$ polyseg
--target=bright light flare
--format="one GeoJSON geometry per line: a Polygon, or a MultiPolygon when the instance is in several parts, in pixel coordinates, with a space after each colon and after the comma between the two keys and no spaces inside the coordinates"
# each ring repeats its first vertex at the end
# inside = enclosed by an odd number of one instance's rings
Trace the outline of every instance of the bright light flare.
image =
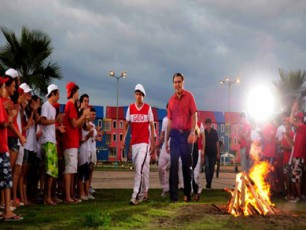
{"type": "Polygon", "coordinates": [[[259,85],[261,86],[257,86],[251,90],[248,96],[247,105],[248,112],[252,118],[253,118],[258,121],[263,121],[269,119],[271,116],[275,111],[275,100],[271,90],[266,86],[259,85]]]}

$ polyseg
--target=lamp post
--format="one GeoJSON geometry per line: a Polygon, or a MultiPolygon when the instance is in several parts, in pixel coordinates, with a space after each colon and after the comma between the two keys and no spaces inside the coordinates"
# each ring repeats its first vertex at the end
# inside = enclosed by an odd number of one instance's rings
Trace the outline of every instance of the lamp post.
{"type": "Polygon", "coordinates": [[[116,80],[116,160],[115,165],[116,171],[118,167],[118,163],[119,147],[119,129],[118,106],[118,100],[119,98],[118,93],[118,89],[119,79],[124,78],[125,78],[127,73],[126,72],[122,72],[120,76],[117,76],[114,71],[109,71],[109,76],[112,77],[116,78],[117,82],[116,80]]]}
{"type": "MultiPolygon", "coordinates": [[[[229,78],[225,78],[225,79],[220,81],[220,84],[224,84],[228,86],[228,153],[230,153],[230,136],[231,132],[230,127],[230,121],[231,103],[231,87],[233,84],[240,83],[240,80],[238,78],[234,80],[230,80],[229,78]]],[[[234,167],[235,172],[238,172],[238,167],[236,165],[236,154],[234,157],[234,167]]]]}

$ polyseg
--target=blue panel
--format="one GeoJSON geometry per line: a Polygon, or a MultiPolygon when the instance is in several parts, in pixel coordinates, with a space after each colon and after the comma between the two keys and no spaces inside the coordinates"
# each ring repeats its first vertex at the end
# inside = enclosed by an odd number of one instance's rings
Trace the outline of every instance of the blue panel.
{"type": "Polygon", "coordinates": [[[217,112],[215,111],[213,112],[216,120],[216,123],[224,123],[225,122],[225,118],[223,113],[221,112],[217,112]]]}
{"type": "Polygon", "coordinates": [[[102,118],[103,120],[104,116],[104,107],[102,106],[92,106],[95,108],[96,112],[96,117],[98,118],[102,118]]]}
{"type": "Polygon", "coordinates": [[[166,109],[157,109],[158,119],[160,121],[164,120],[163,119],[167,114],[167,113],[166,109]]]}

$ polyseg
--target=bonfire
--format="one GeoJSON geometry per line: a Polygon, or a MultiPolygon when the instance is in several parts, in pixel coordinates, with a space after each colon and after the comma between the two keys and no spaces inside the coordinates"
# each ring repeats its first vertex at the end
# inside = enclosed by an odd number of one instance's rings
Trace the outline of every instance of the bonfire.
{"type": "Polygon", "coordinates": [[[245,172],[238,173],[236,176],[236,182],[234,190],[230,190],[226,188],[224,189],[232,195],[228,202],[226,206],[226,211],[234,216],[238,216],[243,215],[243,216],[256,215],[254,214],[261,215],[274,214],[276,211],[273,204],[270,199],[270,187],[266,180],[267,176],[271,170],[271,167],[268,162],[264,161],[259,161],[257,157],[254,157],[254,164],[249,173],[245,172]]]}

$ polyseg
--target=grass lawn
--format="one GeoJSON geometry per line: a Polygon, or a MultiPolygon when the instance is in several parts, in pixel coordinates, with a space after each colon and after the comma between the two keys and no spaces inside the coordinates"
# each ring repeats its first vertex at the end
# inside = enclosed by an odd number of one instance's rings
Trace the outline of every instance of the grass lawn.
{"type": "Polygon", "coordinates": [[[228,199],[228,194],[222,190],[217,190],[203,191],[200,201],[188,203],[180,202],[174,204],[169,202],[169,198],[160,198],[160,189],[153,189],[149,191],[149,201],[141,203],[135,206],[131,206],[128,204],[131,194],[131,189],[109,189],[105,190],[98,190],[95,194],[96,200],[84,202],[74,205],[60,204],[54,207],[41,205],[33,205],[26,207],[19,208],[16,213],[24,215],[24,220],[20,222],[5,222],[0,223],[0,229],[306,229],[306,201],[295,204],[289,203],[281,198],[274,198],[272,202],[275,202],[277,208],[282,210],[281,214],[264,217],[260,216],[240,217],[234,217],[219,211],[211,205],[214,204],[220,207],[224,207],[228,199]]]}

